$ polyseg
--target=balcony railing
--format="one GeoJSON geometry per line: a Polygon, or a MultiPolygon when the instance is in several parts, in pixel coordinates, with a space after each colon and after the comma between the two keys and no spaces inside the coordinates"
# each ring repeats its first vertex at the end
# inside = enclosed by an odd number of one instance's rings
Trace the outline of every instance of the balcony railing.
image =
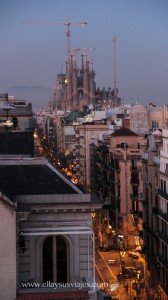
{"type": "Polygon", "coordinates": [[[162,240],[167,244],[168,244],[168,235],[163,233],[159,231],[158,232],[158,237],[162,240]]]}
{"type": "Polygon", "coordinates": [[[159,208],[157,213],[158,215],[159,216],[167,222],[168,222],[168,213],[166,212],[162,212],[159,208]]]}
{"type": "Polygon", "coordinates": [[[130,212],[130,214],[134,215],[134,216],[142,218],[142,211],[131,209],[130,212]]]}
{"type": "Polygon", "coordinates": [[[138,199],[141,201],[144,201],[144,197],[143,193],[139,193],[138,195],[138,199]]]}
{"type": "Polygon", "coordinates": [[[142,167],[138,166],[130,166],[130,171],[135,172],[141,172],[142,171],[142,167]]]}
{"type": "Polygon", "coordinates": [[[106,205],[110,205],[111,203],[110,198],[109,197],[105,197],[104,205],[105,204],[106,205]]]}
{"type": "Polygon", "coordinates": [[[133,194],[131,193],[130,195],[131,199],[138,200],[139,200],[139,198],[138,194],[133,194]]]}
{"type": "Polygon", "coordinates": [[[160,189],[158,191],[158,195],[167,200],[168,200],[168,196],[167,192],[160,189]]]}
{"type": "Polygon", "coordinates": [[[130,182],[131,184],[135,185],[139,185],[139,179],[131,179],[130,182]]]}

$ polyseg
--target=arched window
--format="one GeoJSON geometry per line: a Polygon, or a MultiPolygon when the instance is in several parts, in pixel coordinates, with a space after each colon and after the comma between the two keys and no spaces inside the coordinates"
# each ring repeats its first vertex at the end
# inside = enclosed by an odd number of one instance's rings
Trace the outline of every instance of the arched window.
{"type": "Polygon", "coordinates": [[[54,282],[58,282],[63,283],[67,282],[67,253],[68,249],[66,240],[61,236],[49,236],[44,240],[42,252],[43,258],[43,282],[48,282],[46,281],[54,282]]]}

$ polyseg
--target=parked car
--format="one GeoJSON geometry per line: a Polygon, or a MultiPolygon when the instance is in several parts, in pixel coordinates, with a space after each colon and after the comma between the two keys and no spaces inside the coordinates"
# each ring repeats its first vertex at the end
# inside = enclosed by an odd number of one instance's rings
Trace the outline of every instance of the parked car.
{"type": "Polygon", "coordinates": [[[136,252],[137,250],[140,254],[142,251],[142,247],[140,245],[136,247],[136,252]]]}
{"type": "Polygon", "coordinates": [[[134,259],[139,259],[139,254],[137,252],[129,251],[128,254],[128,256],[132,257],[134,259]]]}
{"type": "Polygon", "coordinates": [[[117,274],[117,279],[119,282],[123,280],[124,280],[124,276],[123,276],[122,272],[121,272],[117,274]]]}
{"type": "Polygon", "coordinates": [[[124,278],[132,278],[136,277],[137,273],[135,268],[131,267],[125,267],[123,270],[122,274],[124,275],[124,278]]]}
{"type": "Polygon", "coordinates": [[[107,252],[111,250],[112,249],[108,246],[99,246],[99,250],[102,251],[103,251],[107,252]]]}
{"type": "Polygon", "coordinates": [[[108,261],[108,265],[115,265],[119,263],[119,261],[115,259],[109,259],[108,261]]]}

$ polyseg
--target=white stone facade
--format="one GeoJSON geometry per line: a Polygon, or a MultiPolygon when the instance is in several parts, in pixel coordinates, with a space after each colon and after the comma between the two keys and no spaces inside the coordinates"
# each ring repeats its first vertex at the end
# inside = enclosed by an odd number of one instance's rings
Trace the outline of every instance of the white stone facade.
{"type": "Polygon", "coordinates": [[[0,300],[16,300],[16,216],[15,209],[12,203],[1,195],[0,196],[0,300]]]}
{"type": "Polygon", "coordinates": [[[143,135],[148,133],[149,131],[148,116],[148,112],[146,107],[142,105],[137,104],[137,105],[132,106],[130,109],[130,129],[136,133],[140,135],[143,135]]]}

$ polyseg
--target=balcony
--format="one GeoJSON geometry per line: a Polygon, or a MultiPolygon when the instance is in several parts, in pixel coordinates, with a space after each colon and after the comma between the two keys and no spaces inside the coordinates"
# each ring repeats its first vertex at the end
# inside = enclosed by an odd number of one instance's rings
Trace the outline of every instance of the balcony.
{"type": "Polygon", "coordinates": [[[163,232],[158,231],[158,237],[162,240],[167,244],[168,244],[168,238],[167,234],[161,233],[163,232]]]}
{"type": "Polygon", "coordinates": [[[145,198],[144,197],[143,193],[139,193],[138,198],[140,201],[144,201],[145,198]]]}
{"type": "Polygon", "coordinates": [[[152,211],[154,214],[158,214],[159,211],[157,207],[153,207],[152,210],[152,211]]]}
{"type": "Polygon", "coordinates": [[[137,178],[131,178],[130,183],[133,185],[139,185],[139,179],[137,178]]]}
{"type": "Polygon", "coordinates": [[[158,195],[167,200],[168,200],[168,196],[167,192],[160,189],[158,191],[158,195]]]}
{"type": "Polygon", "coordinates": [[[127,154],[130,155],[140,155],[141,157],[142,153],[142,150],[140,149],[127,149],[127,154]]]}
{"type": "MultiPolygon", "coordinates": [[[[168,286],[164,284],[166,283],[164,282],[163,281],[163,280],[159,282],[160,286],[165,293],[168,294],[168,286]]],[[[165,297],[165,299],[166,299],[166,298],[165,297]]]]}
{"type": "Polygon", "coordinates": [[[133,194],[131,193],[130,195],[131,199],[136,200],[137,200],[138,202],[139,198],[138,194],[133,194]]]}
{"type": "Polygon", "coordinates": [[[164,212],[166,213],[162,212],[159,208],[157,213],[158,215],[159,216],[167,222],[168,222],[168,213],[166,212],[164,212]]]}
{"type": "Polygon", "coordinates": [[[152,229],[148,224],[149,223],[143,223],[143,227],[145,230],[146,231],[150,234],[149,235],[153,236],[155,239],[158,238],[158,231],[152,229]]]}
{"type": "Polygon", "coordinates": [[[131,178],[130,183],[134,185],[138,185],[139,183],[139,176],[138,172],[132,172],[131,174],[131,178]]]}
{"type": "Polygon", "coordinates": [[[142,172],[142,167],[138,166],[130,166],[130,171],[133,172],[142,172]]]}
{"type": "Polygon", "coordinates": [[[159,256],[158,258],[159,262],[167,268],[168,268],[168,262],[163,256],[159,256]]]}
{"type": "Polygon", "coordinates": [[[104,205],[105,204],[106,205],[110,205],[111,203],[110,198],[109,197],[105,197],[104,205]]]}
{"type": "Polygon", "coordinates": [[[130,215],[131,214],[136,217],[141,218],[142,218],[142,211],[131,209],[130,211],[130,215]]]}

